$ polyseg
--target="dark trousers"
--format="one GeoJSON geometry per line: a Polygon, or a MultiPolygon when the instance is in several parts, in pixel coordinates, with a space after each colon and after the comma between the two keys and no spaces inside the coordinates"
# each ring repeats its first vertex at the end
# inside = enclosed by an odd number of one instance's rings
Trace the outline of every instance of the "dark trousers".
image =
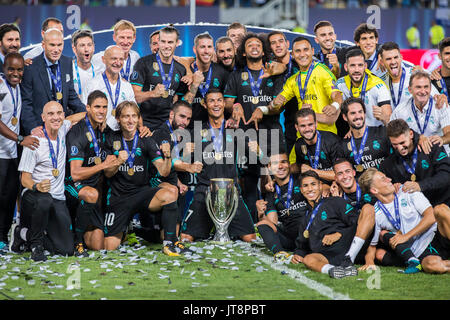
{"type": "Polygon", "coordinates": [[[28,189],[23,195],[22,200],[21,215],[25,216],[25,220],[29,223],[28,227],[27,240],[31,248],[40,245],[52,253],[64,255],[72,255],[74,250],[73,235],[71,228],[71,218],[64,200],[55,200],[49,193],[34,192],[28,189]]]}
{"type": "Polygon", "coordinates": [[[8,241],[8,233],[12,223],[19,187],[18,158],[14,159],[0,159],[0,241],[7,243],[8,241]]]}

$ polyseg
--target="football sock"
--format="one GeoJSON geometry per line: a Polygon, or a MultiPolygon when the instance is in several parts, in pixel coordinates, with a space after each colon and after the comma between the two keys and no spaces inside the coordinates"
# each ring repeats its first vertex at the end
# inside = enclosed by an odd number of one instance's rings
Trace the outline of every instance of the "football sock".
{"type": "Polygon", "coordinates": [[[173,202],[171,203],[166,205],[162,207],[162,218],[161,216],[162,227],[164,230],[164,240],[166,240],[171,241],[175,243],[178,239],[176,232],[176,228],[178,215],[178,207],[177,202],[173,202]]]}
{"type": "Polygon", "coordinates": [[[350,247],[350,248],[346,254],[347,255],[348,255],[353,263],[354,263],[355,259],[365,242],[365,240],[356,236],[355,236],[350,247]]]}
{"type": "Polygon", "coordinates": [[[270,226],[265,224],[262,224],[257,227],[260,234],[263,239],[264,242],[268,249],[270,249],[274,254],[280,251],[284,250],[281,244],[280,240],[278,236],[275,232],[270,226]]]}

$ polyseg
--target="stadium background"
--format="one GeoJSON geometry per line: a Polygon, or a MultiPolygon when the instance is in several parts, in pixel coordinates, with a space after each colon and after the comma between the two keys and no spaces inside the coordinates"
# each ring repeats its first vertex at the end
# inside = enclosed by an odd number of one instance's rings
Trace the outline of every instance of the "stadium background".
{"type": "MultiPolygon", "coordinates": [[[[150,53],[148,45],[148,37],[160,24],[175,23],[190,23],[189,6],[164,7],[153,4],[136,6],[80,6],[81,22],[88,18],[89,24],[93,31],[105,31],[95,35],[96,51],[102,50],[112,42],[111,28],[118,19],[127,19],[131,21],[137,26],[150,26],[138,29],[137,38],[133,48],[142,56],[150,53]]],[[[428,9],[420,6],[415,8],[397,8],[381,9],[379,34],[380,38],[379,42],[394,41],[398,43],[402,49],[408,49],[405,32],[416,21],[421,37],[421,50],[405,51],[406,59],[414,63],[419,63],[422,56],[428,54],[424,67],[427,68],[435,57],[435,52],[429,51],[428,34],[432,22],[435,18],[445,29],[447,37],[450,33],[450,8],[444,8],[428,9]]],[[[0,23],[13,22],[15,18],[19,17],[21,21],[19,26],[22,32],[22,48],[41,42],[40,29],[42,21],[46,18],[52,16],[61,20],[64,24],[66,38],[76,30],[69,30],[67,21],[71,16],[66,12],[68,5],[72,3],[65,5],[2,5],[0,12],[0,23]]],[[[353,30],[359,23],[367,21],[371,14],[367,12],[367,6],[356,9],[343,8],[339,9],[328,9],[321,6],[311,6],[311,0],[308,10],[308,22],[305,29],[308,34],[313,34],[313,28],[315,23],[320,20],[328,20],[332,22],[336,31],[338,40],[344,40],[353,41],[353,30]]],[[[218,5],[208,6],[196,5],[196,22],[209,24],[196,26],[189,25],[179,26],[183,45],[177,49],[176,54],[182,56],[192,56],[192,39],[198,33],[207,30],[215,39],[225,34],[225,24],[232,22],[225,19],[227,8],[218,5]],[[211,26],[210,24],[224,24],[217,26],[211,26]]],[[[70,45],[66,42],[64,54],[69,56],[73,55],[70,45]]],[[[288,38],[293,38],[295,33],[288,34],[288,38]]],[[[248,3],[244,2],[240,4],[248,7],[248,3]]]]}

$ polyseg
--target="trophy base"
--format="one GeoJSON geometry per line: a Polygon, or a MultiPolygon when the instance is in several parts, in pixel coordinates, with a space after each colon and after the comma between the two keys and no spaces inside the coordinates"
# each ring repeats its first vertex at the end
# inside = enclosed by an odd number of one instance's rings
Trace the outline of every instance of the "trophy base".
{"type": "Polygon", "coordinates": [[[232,241],[227,233],[221,233],[223,234],[217,233],[216,233],[214,237],[210,242],[214,244],[227,244],[232,243],[232,241]]]}

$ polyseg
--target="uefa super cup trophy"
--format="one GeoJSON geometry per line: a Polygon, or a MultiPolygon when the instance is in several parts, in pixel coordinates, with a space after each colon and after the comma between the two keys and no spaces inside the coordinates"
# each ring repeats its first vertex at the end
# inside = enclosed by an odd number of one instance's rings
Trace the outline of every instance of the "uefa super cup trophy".
{"type": "Polygon", "coordinates": [[[216,178],[210,180],[210,186],[206,193],[206,202],[207,210],[216,228],[216,232],[212,241],[219,243],[227,243],[231,241],[227,229],[237,210],[238,204],[238,192],[234,184],[234,180],[225,178],[216,178]]]}

